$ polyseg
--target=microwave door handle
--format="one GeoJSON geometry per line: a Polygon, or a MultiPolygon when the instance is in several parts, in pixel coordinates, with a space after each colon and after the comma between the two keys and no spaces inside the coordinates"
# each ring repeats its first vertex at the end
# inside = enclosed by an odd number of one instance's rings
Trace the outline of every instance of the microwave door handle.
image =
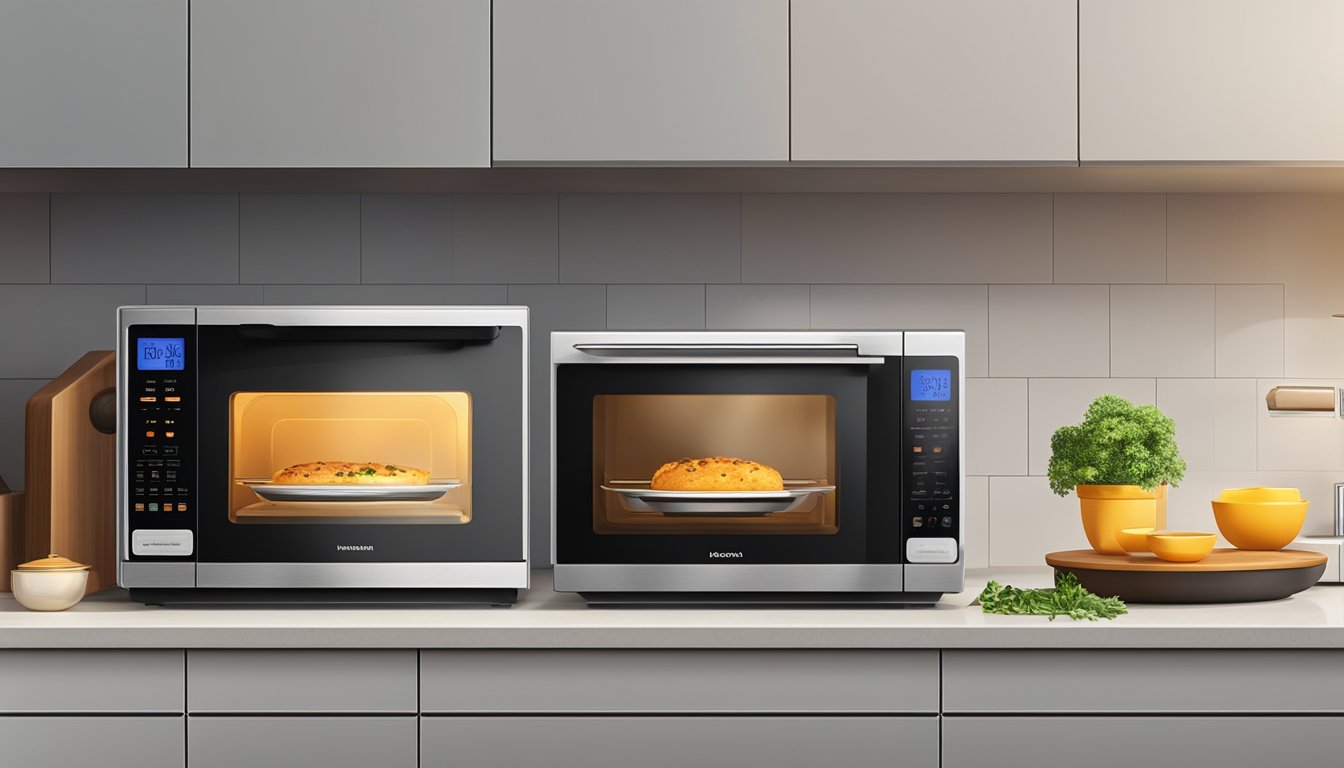
{"type": "Polygon", "coordinates": [[[858,355],[858,344],[826,343],[735,344],[731,343],[581,343],[573,345],[576,351],[595,356],[613,357],[704,357],[745,359],[774,358],[823,358],[829,361],[877,363],[883,359],[858,355]]]}

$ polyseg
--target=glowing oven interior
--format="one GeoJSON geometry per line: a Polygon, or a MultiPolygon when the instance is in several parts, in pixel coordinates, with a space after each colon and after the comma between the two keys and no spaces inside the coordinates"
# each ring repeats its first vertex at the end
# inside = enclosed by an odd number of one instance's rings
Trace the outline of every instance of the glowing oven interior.
{"type": "Polygon", "coordinates": [[[843,489],[837,486],[835,416],[835,399],[828,395],[652,395],[601,395],[594,397],[592,442],[593,529],[598,534],[833,534],[838,531],[837,504],[843,489]],[[632,497],[606,488],[647,488],[653,473],[666,462],[709,455],[751,459],[779,470],[788,489],[836,486],[834,493],[806,495],[792,509],[764,514],[722,512],[711,508],[706,513],[672,514],[652,510],[632,497]]]}
{"type": "MultiPolygon", "coordinates": [[[[237,392],[230,398],[229,467],[231,482],[229,520],[237,524],[295,523],[352,524],[467,524],[472,519],[471,401],[467,392],[237,392]],[[350,500],[311,500],[322,495],[321,489],[302,486],[279,487],[290,496],[280,501],[262,497],[276,472],[290,466],[318,462],[368,462],[428,470],[430,490],[396,486],[350,500]],[[376,495],[397,496],[399,489],[419,499],[378,500],[376,495]],[[443,485],[452,486],[433,499],[429,498],[443,485]]],[[[356,489],[362,493],[375,486],[356,489]]]]}

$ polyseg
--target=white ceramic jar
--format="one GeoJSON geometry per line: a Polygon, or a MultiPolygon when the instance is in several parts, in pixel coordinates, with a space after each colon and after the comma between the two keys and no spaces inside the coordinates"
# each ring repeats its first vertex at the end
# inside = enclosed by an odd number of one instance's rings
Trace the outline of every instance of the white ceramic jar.
{"type": "Polygon", "coordinates": [[[20,565],[11,572],[11,586],[15,599],[28,609],[42,611],[58,611],[67,609],[78,603],[84,596],[91,566],[81,564],[55,554],[51,554],[47,557],[34,560],[20,565]]]}

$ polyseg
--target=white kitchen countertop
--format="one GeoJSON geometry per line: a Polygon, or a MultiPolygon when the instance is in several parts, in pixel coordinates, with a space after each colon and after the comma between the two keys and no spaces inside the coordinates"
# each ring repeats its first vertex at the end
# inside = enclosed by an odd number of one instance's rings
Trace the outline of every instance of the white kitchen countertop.
{"type": "Polygon", "coordinates": [[[532,588],[515,607],[373,608],[152,608],[131,602],[119,590],[96,595],[64,613],[27,612],[7,594],[0,595],[0,648],[650,648],[1301,648],[1344,647],[1344,586],[1322,584],[1289,599],[1265,603],[1185,606],[1131,605],[1129,614],[1110,621],[1091,622],[1057,618],[984,615],[972,602],[990,577],[1021,587],[1049,585],[1048,568],[968,571],[966,591],[926,608],[587,608],[578,596],[551,591],[549,570],[534,571],[532,588]]]}

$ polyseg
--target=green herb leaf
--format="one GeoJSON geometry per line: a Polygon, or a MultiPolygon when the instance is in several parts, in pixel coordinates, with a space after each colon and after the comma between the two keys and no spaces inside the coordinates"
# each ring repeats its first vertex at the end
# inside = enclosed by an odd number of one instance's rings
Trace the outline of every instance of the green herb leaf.
{"type": "Polygon", "coordinates": [[[979,596],[983,612],[989,614],[1020,615],[1046,615],[1053,621],[1056,616],[1065,615],[1075,620],[1084,620],[1112,619],[1127,612],[1127,606],[1117,597],[1099,597],[1082,586],[1074,574],[1057,572],[1054,589],[1023,589],[1002,585],[992,579],[979,596]]]}

